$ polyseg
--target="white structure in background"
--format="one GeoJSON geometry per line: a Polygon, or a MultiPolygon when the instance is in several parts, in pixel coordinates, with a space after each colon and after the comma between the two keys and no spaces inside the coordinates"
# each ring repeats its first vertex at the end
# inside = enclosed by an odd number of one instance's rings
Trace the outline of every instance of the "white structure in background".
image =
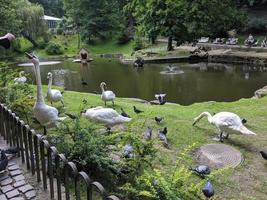
{"type": "Polygon", "coordinates": [[[60,20],[61,21],[62,19],[50,16],[44,15],[44,19],[46,22],[49,29],[53,32],[55,32],[57,26],[60,20]]]}

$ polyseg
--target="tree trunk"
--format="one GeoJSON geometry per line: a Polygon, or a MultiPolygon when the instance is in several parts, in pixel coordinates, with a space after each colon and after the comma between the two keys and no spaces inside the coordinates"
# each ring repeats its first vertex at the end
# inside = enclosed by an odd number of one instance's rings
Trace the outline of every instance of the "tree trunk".
{"type": "Polygon", "coordinates": [[[80,49],[80,32],[78,32],[78,49],[80,49]]]}
{"type": "Polygon", "coordinates": [[[173,41],[172,36],[169,36],[168,38],[168,42],[167,51],[172,51],[173,50],[172,41],[173,41]]]}
{"type": "Polygon", "coordinates": [[[38,47],[38,45],[33,38],[32,38],[28,35],[24,33],[22,33],[23,37],[25,38],[32,43],[34,47],[38,47]]]}

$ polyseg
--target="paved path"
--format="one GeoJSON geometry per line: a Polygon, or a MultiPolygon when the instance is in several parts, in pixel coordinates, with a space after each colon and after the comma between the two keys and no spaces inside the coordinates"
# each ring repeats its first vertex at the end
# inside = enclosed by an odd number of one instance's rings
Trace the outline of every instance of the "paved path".
{"type": "MultiPolygon", "coordinates": [[[[9,160],[9,162],[8,166],[6,170],[6,171],[0,173],[0,200],[32,200],[30,199],[39,200],[44,200],[49,199],[49,197],[48,193],[42,190],[41,185],[41,184],[36,182],[36,176],[32,176],[29,171],[26,170],[25,165],[22,165],[20,158],[14,157],[9,160]]],[[[0,138],[0,149],[4,149],[8,148],[8,146],[1,136],[0,138]]]]}

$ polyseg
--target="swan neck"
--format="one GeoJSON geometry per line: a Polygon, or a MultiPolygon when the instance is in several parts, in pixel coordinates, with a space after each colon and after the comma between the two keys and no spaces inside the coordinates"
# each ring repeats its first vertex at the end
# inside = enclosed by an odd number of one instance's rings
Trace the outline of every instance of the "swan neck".
{"type": "Polygon", "coordinates": [[[48,90],[51,90],[52,84],[52,77],[49,77],[48,88],[48,90]]]}
{"type": "Polygon", "coordinates": [[[41,79],[40,70],[39,63],[37,64],[35,64],[36,79],[37,89],[37,103],[42,103],[44,104],[45,100],[44,102],[44,98],[42,94],[42,86],[41,79]]]}
{"type": "Polygon", "coordinates": [[[101,87],[102,92],[105,92],[104,85],[99,86],[101,87]]]}

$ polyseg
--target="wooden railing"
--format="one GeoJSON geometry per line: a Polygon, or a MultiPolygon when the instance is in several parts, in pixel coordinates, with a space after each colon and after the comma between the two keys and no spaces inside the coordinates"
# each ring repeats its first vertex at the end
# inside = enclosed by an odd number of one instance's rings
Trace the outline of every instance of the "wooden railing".
{"type": "Polygon", "coordinates": [[[68,200],[72,199],[81,200],[81,192],[86,193],[86,199],[89,200],[99,199],[104,200],[119,200],[119,198],[113,195],[108,195],[103,186],[98,182],[92,180],[85,172],[81,171],[79,172],[75,164],[67,160],[65,156],[57,151],[56,147],[50,145],[49,143],[42,135],[38,134],[32,129],[22,120],[3,104],[0,104],[0,134],[7,142],[12,147],[18,147],[19,151],[18,155],[21,159],[22,163],[26,164],[27,169],[31,171],[32,175],[36,175],[37,182],[42,182],[43,189],[49,191],[50,197],[52,199],[56,199],[60,200],[64,199],[68,200]],[[81,191],[81,188],[86,188],[86,191],[81,191]],[[62,191],[63,187],[65,191],[62,191]]]}

